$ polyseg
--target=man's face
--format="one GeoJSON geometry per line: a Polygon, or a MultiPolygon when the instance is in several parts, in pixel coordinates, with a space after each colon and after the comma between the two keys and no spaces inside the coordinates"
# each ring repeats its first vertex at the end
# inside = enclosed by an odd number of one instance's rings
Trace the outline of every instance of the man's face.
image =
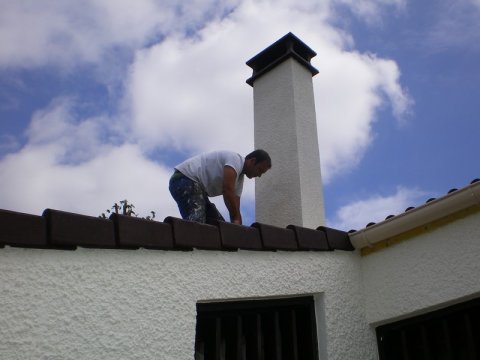
{"type": "Polygon", "coordinates": [[[270,169],[270,167],[267,161],[263,161],[256,164],[255,165],[255,160],[256,159],[252,158],[247,167],[246,168],[245,175],[249,178],[261,177],[262,175],[270,169]]]}

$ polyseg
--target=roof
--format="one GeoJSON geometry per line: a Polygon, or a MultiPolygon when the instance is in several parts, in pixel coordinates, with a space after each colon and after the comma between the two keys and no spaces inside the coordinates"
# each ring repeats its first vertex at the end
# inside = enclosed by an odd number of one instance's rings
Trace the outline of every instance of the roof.
{"type": "Polygon", "coordinates": [[[404,213],[395,216],[391,214],[381,223],[369,223],[364,229],[347,232],[323,226],[313,229],[293,225],[289,225],[284,228],[256,222],[249,226],[244,226],[223,222],[212,224],[201,224],[169,216],[161,222],[113,213],[109,219],[105,219],[52,209],[46,209],[41,216],[0,209],[0,249],[5,246],[48,249],[74,250],[78,247],[118,249],[140,249],[180,250],[187,251],[195,249],[230,251],[244,250],[261,251],[325,251],[362,249],[362,255],[384,247],[386,241],[395,242],[394,238],[430,224],[454,220],[458,216],[480,211],[480,179],[475,179],[466,187],[459,189],[451,189],[446,195],[436,199],[430,198],[421,206],[407,208],[404,213]]]}
{"type": "Polygon", "coordinates": [[[169,216],[162,222],[116,214],[112,214],[109,219],[105,219],[51,209],[47,209],[39,216],[0,209],[0,247],[8,246],[29,248],[74,250],[78,247],[116,249],[137,249],[142,248],[151,249],[188,251],[195,249],[233,251],[239,250],[266,251],[284,250],[289,251],[311,251],[354,250],[346,232],[322,226],[312,229],[291,225],[283,228],[261,223],[254,223],[250,226],[244,226],[223,222],[212,224],[203,224],[184,220],[169,216]]]}
{"type": "Polygon", "coordinates": [[[454,220],[459,216],[463,216],[473,212],[480,212],[480,179],[474,179],[470,184],[460,189],[450,189],[447,194],[439,198],[431,198],[427,200],[425,204],[417,207],[408,207],[403,214],[395,215],[388,215],[384,221],[377,223],[369,223],[364,229],[358,230],[351,230],[349,234],[351,242],[356,249],[362,249],[373,248],[378,244],[401,235],[426,226],[435,223],[439,224],[454,220]]]}

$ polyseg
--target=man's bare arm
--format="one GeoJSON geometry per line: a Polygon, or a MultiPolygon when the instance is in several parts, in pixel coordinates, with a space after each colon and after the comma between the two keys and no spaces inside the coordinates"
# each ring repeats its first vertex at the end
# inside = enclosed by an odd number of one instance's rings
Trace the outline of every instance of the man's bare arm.
{"type": "Polygon", "coordinates": [[[235,184],[237,176],[236,172],[233,168],[229,166],[225,166],[224,169],[223,192],[224,201],[227,208],[229,212],[231,222],[237,224],[242,224],[242,219],[240,211],[240,197],[236,194],[235,189],[235,184]]]}

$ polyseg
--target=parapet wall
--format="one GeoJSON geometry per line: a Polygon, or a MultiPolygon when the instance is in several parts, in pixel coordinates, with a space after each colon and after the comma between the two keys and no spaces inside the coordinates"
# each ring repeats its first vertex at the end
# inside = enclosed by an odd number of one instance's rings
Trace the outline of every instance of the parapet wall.
{"type": "Polygon", "coordinates": [[[374,336],[365,319],[361,292],[360,255],[353,251],[330,251],[335,238],[346,240],[343,233],[332,229],[278,228],[260,224],[240,227],[231,224],[201,225],[171,218],[162,223],[120,216],[107,220],[49,210],[42,217],[1,211],[4,249],[0,249],[0,359],[146,359],[193,360],[197,302],[268,298],[311,295],[315,297],[320,359],[338,360],[351,359],[371,359],[376,352],[374,336]],[[243,239],[249,248],[261,247],[257,250],[246,250],[234,244],[243,239]],[[203,242],[206,233],[220,242],[203,242]],[[298,250],[319,246],[317,250],[298,250]],[[32,243],[32,234],[39,237],[32,243]]]}

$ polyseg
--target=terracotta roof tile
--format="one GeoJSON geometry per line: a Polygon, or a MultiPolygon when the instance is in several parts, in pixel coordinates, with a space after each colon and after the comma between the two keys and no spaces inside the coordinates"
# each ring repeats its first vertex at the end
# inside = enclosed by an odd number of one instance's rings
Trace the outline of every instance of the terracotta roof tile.
{"type": "Polygon", "coordinates": [[[43,248],[47,248],[47,238],[46,221],[44,217],[4,210],[0,210],[0,246],[8,245],[11,246],[26,247],[43,248]]]}
{"type": "Polygon", "coordinates": [[[116,243],[119,248],[130,248],[137,249],[141,247],[149,249],[161,249],[166,250],[173,249],[174,247],[172,228],[170,224],[129,216],[117,214],[113,213],[109,218],[114,222],[116,243]]]}
{"type": "Polygon", "coordinates": [[[292,251],[308,251],[353,250],[346,232],[319,226],[316,230],[293,225],[284,228],[256,222],[250,226],[242,226],[224,222],[218,222],[214,224],[202,224],[173,217],[168,217],[162,222],[115,214],[106,219],[51,209],[47,209],[39,216],[0,209],[0,248],[5,246],[28,247],[51,249],[74,250],[78,247],[99,248],[138,249],[138,248],[187,251],[195,249],[234,251],[238,250],[271,251],[281,250],[292,251]]]}
{"type": "Polygon", "coordinates": [[[294,225],[290,225],[286,227],[294,231],[297,241],[299,250],[308,250],[327,251],[334,250],[329,246],[325,231],[306,228],[294,225]]]}
{"type": "Polygon", "coordinates": [[[327,240],[330,248],[336,250],[354,251],[354,248],[347,232],[341,231],[336,229],[330,228],[323,226],[321,226],[316,229],[323,231],[326,235],[327,240]]]}
{"type": "Polygon", "coordinates": [[[185,220],[173,217],[167,217],[164,221],[172,226],[175,248],[186,250],[190,250],[194,248],[213,250],[220,250],[221,248],[220,235],[218,227],[212,225],[199,223],[185,220]]]}
{"type": "Polygon", "coordinates": [[[217,223],[220,232],[223,249],[230,250],[242,249],[247,250],[261,250],[263,249],[259,231],[257,228],[238,225],[230,223],[220,221],[217,223]]]}
{"type": "Polygon", "coordinates": [[[263,247],[266,250],[298,250],[298,245],[296,240],[294,231],[290,229],[277,227],[272,225],[264,224],[256,222],[251,225],[259,230],[262,241],[263,247]]]}
{"type": "Polygon", "coordinates": [[[113,222],[107,219],[105,219],[50,209],[46,209],[43,214],[47,221],[47,225],[48,243],[55,247],[64,248],[74,248],[77,246],[99,248],[117,248],[116,244],[114,230],[113,222]]]}

